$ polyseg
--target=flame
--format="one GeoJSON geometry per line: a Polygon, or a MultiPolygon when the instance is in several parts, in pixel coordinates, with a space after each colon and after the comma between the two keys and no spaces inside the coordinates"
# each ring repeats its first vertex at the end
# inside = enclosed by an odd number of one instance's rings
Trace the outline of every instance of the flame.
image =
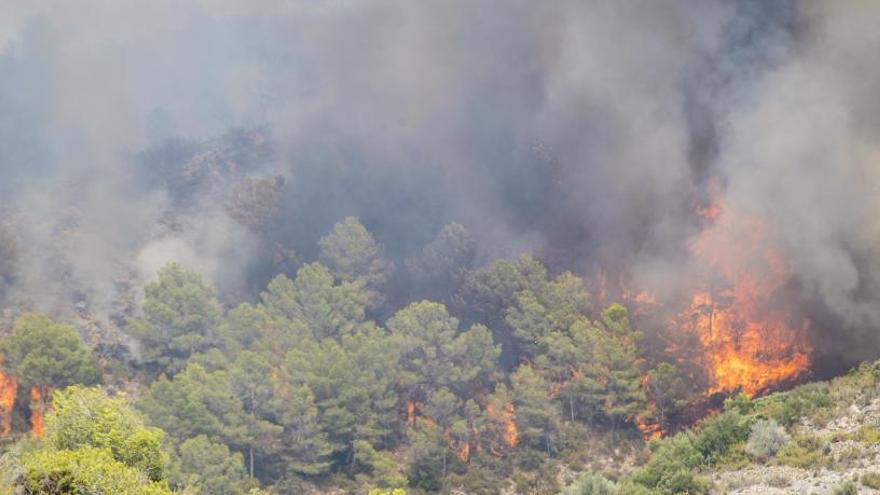
{"type": "MultiPolygon", "coordinates": [[[[664,433],[662,427],[657,420],[655,415],[656,405],[650,394],[647,394],[648,402],[645,413],[634,417],[633,420],[637,428],[642,432],[644,440],[647,442],[653,439],[661,438],[664,433]]],[[[647,392],[649,388],[650,382],[648,374],[642,374],[640,381],[642,388],[647,392]]]]}
{"type": "Polygon", "coordinates": [[[408,400],[406,404],[406,425],[410,426],[414,425],[415,421],[415,408],[416,410],[415,404],[412,400],[408,400]]]}
{"type": "Polygon", "coordinates": [[[44,433],[44,415],[46,408],[46,403],[45,401],[48,397],[48,390],[45,395],[39,386],[35,386],[30,389],[31,426],[32,425],[32,433],[37,436],[42,436],[44,433]]]}
{"type": "MultiPolygon", "coordinates": [[[[697,212],[713,221],[713,228],[705,230],[692,242],[691,251],[716,278],[707,288],[692,295],[689,306],[671,322],[672,326],[697,337],[699,358],[707,369],[711,383],[706,394],[740,390],[751,397],[777,383],[795,378],[804,372],[810,364],[810,349],[805,334],[810,322],[804,319],[797,321],[777,304],[769,304],[789,279],[788,268],[767,240],[765,223],[755,218],[733,219],[721,213],[725,211],[719,206],[697,212]]],[[[681,350],[671,345],[669,351],[681,350]]]]}
{"type": "Polygon", "coordinates": [[[634,420],[636,427],[642,432],[644,440],[647,442],[653,439],[658,439],[662,437],[663,433],[661,426],[651,418],[647,416],[636,416],[634,420]]]}
{"type": "Polygon", "coordinates": [[[504,407],[504,416],[505,429],[503,438],[507,445],[512,448],[518,444],[519,439],[517,425],[515,421],[515,410],[512,403],[506,403],[504,407]]]}
{"type": "Polygon", "coordinates": [[[456,455],[462,462],[466,462],[469,460],[470,452],[470,444],[467,442],[463,442],[461,446],[457,451],[456,455]]]}
{"type": "MultiPolygon", "coordinates": [[[[0,420],[2,420],[2,426],[0,426],[0,431],[4,437],[11,433],[12,425],[12,416],[17,394],[18,384],[15,378],[0,372],[0,420]]],[[[0,363],[2,363],[2,356],[0,356],[0,363]]]]}

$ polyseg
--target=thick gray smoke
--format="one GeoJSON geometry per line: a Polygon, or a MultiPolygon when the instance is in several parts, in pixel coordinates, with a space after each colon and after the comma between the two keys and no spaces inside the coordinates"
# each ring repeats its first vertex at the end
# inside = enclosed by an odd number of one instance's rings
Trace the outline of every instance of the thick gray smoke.
{"type": "Polygon", "coordinates": [[[285,177],[285,192],[270,240],[312,258],[317,239],[346,215],[358,215],[393,257],[403,258],[429,241],[445,222],[460,221],[477,237],[483,260],[532,250],[556,266],[588,274],[600,267],[620,271],[656,292],[674,292],[689,269],[688,241],[706,225],[693,215],[695,206],[722,199],[728,215],[763,217],[820,335],[844,332],[853,342],[875,343],[880,317],[880,224],[873,215],[880,197],[877,98],[880,7],[874,2],[660,1],[315,1],[233,0],[40,2],[11,0],[0,7],[0,173],[4,218],[16,240],[16,274],[6,278],[5,304],[29,304],[61,314],[83,306],[109,316],[131,290],[167,261],[177,260],[202,271],[221,287],[239,291],[267,243],[231,218],[222,205],[234,177],[285,177]],[[242,138],[258,151],[242,159],[227,143],[242,138]],[[170,187],[173,180],[197,185],[170,187]]]}

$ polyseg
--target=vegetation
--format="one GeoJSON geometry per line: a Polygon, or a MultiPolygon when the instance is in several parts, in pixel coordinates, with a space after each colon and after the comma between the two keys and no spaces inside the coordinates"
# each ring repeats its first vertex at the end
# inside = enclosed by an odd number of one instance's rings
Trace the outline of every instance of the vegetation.
{"type": "MultiPolygon", "coordinates": [[[[245,494],[261,489],[309,494],[337,488],[358,493],[422,493],[456,489],[489,494],[502,487],[537,493],[640,495],[709,492],[703,472],[716,466],[740,466],[752,459],[808,468],[831,463],[822,439],[801,434],[789,435],[785,427],[804,415],[821,422],[845,400],[875,391],[880,375],[871,365],[829,384],[810,384],[753,401],[742,395],[729,398],[723,410],[672,436],[651,442],[644,452],[639,422],[648,417],[665,428],[692,402],[694,393],[683,371],[652,354],[623,304],[594,305],[582,279],[569,272],[552,275],[542,263],[527,256],[473,269],[473,243],[462,225],[447,225],[420,253],[398,268],[384,259],[382,247],[355,217],[344,219],[319,241],[317,260],[271,278],[255,300],[237,305],[221,297],[201,275],[177,264],[166,265],[146,286],[140,312],[123,327],[136,342],[137,359],[101,369],[75,328],[29,312],[18,317],[2,347],[4,372],[24,387],[42,387],[52,404],[44,437],[24,438],[10,452],[17,467],[16,487],[53,493],[71,489],[133,493],[245,494]],[[555,472],[608,456],[618,460],[627,455],[644,456],[635,470],[584,474],[568,487],[559,486],[555,472]],[[416,295],[431,295],[434,299],[403,299],[395,292],[405,272],[416,295]],[[102,372],[108,387],[125,387],[126,395],[80,386],[101,382],[102,372]]],[[[257,231],[275,213],[255,189],[282,185],[257,182],[239,185],[229,208],[241,210],[239,221],[257,231]]],[[[876,442],[876,430],[867,425],[853,437],[868,445],[876,442]]]]}
{"type": "Polygon", "coordinates": [[[752,458],[763,461],[775,455],[778,450],[790,440],[790,436],[786,432],[774,419],[767,420],[759,420],[754,423],[750,432],[745,450],[752,458]]]}

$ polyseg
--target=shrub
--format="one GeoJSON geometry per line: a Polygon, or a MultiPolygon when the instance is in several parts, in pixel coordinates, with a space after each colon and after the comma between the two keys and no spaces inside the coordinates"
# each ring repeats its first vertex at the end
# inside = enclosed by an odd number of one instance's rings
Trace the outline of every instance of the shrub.
{"type": "Polygon", "coordinates": [[[694,476],[692,472],[703,462],[703,457],[694,445],[690,433],[681,433],[658,443],[657,449],[646,464],[633,474],[632,481],[665,494],[685,493],[696,494],[703,493],[709,489],[707,483],[694,476]]]}
{"type": "Polygon", "coordinates": [[[872,445],[880,442],[880,430],[872,426],[865,425],[860,428],[857,432],[854,437],[857,440],[867,445],[872,445]]]}
{"type": "Polygon", "coordinates": [[[858,490],[855,484],[851,481],[847,481],[847,482],[835,488],[832,492],[833,495],[858,495],[858,490]]]}
{"type": "Polygon", "coordinates": [[[776,393],[756,401],[756,412],[776,420],[783,425],[792,425],[801,417],[813,413],[818,410],[831,407],[834,403],[830,395],[828,383],[811,383],[796,388],[788,392],[776,393]]]}
{"type": "Polygon", "coordinates": [[[809,446],[802,442],[789,442],[780,449],[776,455],[776,463],[805,469],[822,466],[829,464],[827,456],[823,454],[823,449],[809,446]]]}
{"type": "Polygon", "coordinates": [[[870,472],[864,474],[861,478],[861,483],[865,486],[874,489],[880,489],[880,473],[876,472],[870,472]]]}
{"type": "Polygon", "coordinates": [[[763,461],[773,456],[784,445],[789,442],[790,438],[785,429],[772,419],[766,420],[759,420],[753,424],[748,439],[745,450],[752,458],[763,461]]]}
{"type": "Polygon", "coordinates": [[[657,487],[657,490],[664,495],[675,495],[680,494],[697,495],[708,494],[711,488],[711,486],[709,482],[698,477],[688,470],[683,469],[674,472],[668,473],[662,478],[660,483],[657,487]]]}
{"type": "Polygon", "coordinates": [[[654,495],[657,493],[642,485],[627,480],[620,483],[617,490],[617,495],[654,495]]]}
{"type": "Polygon", "coordinates": [[[575,482],[561,493],[561,495],[617,495],[617,490],[613,483],[602,476],[591,473],[585,473],[578,478],[575,482]]]}
{"type": "Polygon", "coordinates": [[[703,457],[702,462],[708,465],[715,464],[720,458],[724,456],[733,445],[744,441],[749,437],[751,419],[734,410],[729,410],[703,421],[694,438],[693,444],[703,457]]]}

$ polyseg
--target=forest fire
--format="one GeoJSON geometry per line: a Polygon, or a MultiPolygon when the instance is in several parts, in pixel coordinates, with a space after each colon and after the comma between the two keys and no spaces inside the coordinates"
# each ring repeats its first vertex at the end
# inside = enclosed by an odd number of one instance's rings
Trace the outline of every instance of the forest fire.
{"type": "Polygon", "coordinates": [[[40,436],[44,434],[44,420],[46,405],[45,399],[44,394],[40,387],[35,386],[30,388],[30,399],[31,415],[30,419],[32,428],[32,433],[37,436],[40,436]]]}
{"type": "Polygon", "coordinates": [[[0,432],[3,436],[10,435],[12,428],[12,416],[16,400],[18,384],[16,380],[12,377],[0,372],[0,420],[2,420],[2,426],[0,426],[0,432]]]}
{"type": "Polygon", "coordinates": [[[806,336],[809,320],[793,317],[778,300],[778,294],[789,279],[788,268],[767,238],[767,226],[758,218],[728,216],[719,204],[696,210],[712,225],[693,240],[689,249],[710,276],[706,288],[693,294],[687,307],[672,320],[671,327],[676,331],[695,336],[700,348],[697,353],[711,381],[706,395],[740,390],[751,397],[782,382],[796,378],[808,369],[811,350],[806,336]]]}

